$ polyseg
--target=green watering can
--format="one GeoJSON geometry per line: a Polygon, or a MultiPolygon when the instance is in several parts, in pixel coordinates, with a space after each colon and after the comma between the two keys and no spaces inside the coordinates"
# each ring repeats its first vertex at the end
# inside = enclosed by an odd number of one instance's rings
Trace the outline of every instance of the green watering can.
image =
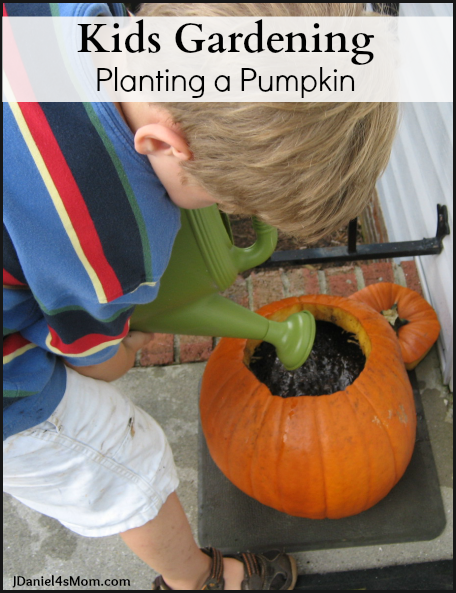
{"type": "Polygon", "coordinates": [[[228,217],[213,206],[195,210],[181,210],[181,228],[177,235],[169,264],[161,280],[158,296],[153,302],[135,307],[131,322],[131,329],[151,332],[243,338],[263,340],[274,345],[280,360],[289,371],[301,366],[310,354],[315,336],[315,318],[307,311],[295,313],[283,322],[271,321],[218,294],[232,285],[239,273],[263,263],[274,251],[277,241],[277,230],[253,217],[252,222],[257,238],[251,247],[239,248],[234,245],[228,217]]]}

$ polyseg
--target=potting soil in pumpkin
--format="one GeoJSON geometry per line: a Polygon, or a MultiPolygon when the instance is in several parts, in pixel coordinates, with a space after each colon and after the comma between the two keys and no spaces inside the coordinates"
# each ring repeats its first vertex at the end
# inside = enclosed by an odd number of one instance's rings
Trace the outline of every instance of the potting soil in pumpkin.
{"type": "Polygon", "coordinates": [[[257,379],[266,385],[272,394],[283,397],[290,397],[304,395],[325,395],[344,390],[355,381],[365,366],[365,357],[354,334],[349,333],[335,324],[326,321],[316,320],[316,336],[312,351],[305,363],[295,371],[287,371],[278,358],[274,346],[266,342],[262,342],[255,350],[250,363],[250,369],[257,379]]]}

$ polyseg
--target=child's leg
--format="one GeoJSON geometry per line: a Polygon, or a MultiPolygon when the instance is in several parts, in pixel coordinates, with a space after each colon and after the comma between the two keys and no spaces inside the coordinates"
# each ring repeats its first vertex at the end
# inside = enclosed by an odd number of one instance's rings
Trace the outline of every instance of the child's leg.
{"type": "MultiPolygon", "coordinates": [[[[192,535],[189,523],[176,494],[172,493],[168,498],[156,518],[141,527],[130,530],[120,534],[124,541],[137,556],[162,575],[167,585],[174,589],[186,590],[201,589],[203,584],[209,576],[211,559],[199,549],[192,535]]],[[[224,558],[224,565],[225,590],[239,590],[244,574],[244,569],[242,563],[234,559],[224,558]]]]}

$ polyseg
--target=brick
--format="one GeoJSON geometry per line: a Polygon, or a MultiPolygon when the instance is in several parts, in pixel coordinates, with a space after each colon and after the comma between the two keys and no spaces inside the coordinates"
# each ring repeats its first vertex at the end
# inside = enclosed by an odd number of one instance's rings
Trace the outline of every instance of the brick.
{"type": "Polygon", "coordinates": [[[288,288],[289,296],[300,296],[304,294],[305,290],[305,284],[304,279],[303,270],[299,268],[300,269],[291,269],[284,272],[285,275],[288,281],[288,288]]]}
{"type": "Polygon", "coordinates": [[[328,293],[335,296],[340,296],[347,297],[357,291],[357,280],[353,267],[344,266],[346,267],[333,268],[333,269],[325,269],[328,289],[328,293]]]}
{"type": "Polygon", "coordinates": [[[147,345],[142,348],[139,361],[141,366],[164,365],[173,363],[174,359],[174,337],[170,334],[166,334],[156,333],[151,341],[147,345]]]}
{"type": "Polygon", "coordinates": [[[318,277],[318,270],[312,270],[305,268],[302,270],[304,278],[304,294],[320,294],[321,290],[318,277]]]}
{"type": "Polygon", "coordinates": [[[359,266],[363,274],[365,286],[381,282],[389,282],[394,283],[394,279],[393,264],[389,262],[382,263],[377,261],[376,263],[366,264],[360,264],[359,266]]]}
{"type": "Polygon", "coordinates": [[[281,270],[272,270],[274,271],[252,272],[251,276],[253,300],[253,308],[257,309],[267,304],[284,298],[283,286],[281,276],[281,270]]]}
{"type": "Polygon", "coordinates": [[[248,289],[246,281],[240,274],[236,279],[232,286],[225,290],[221,295],[225,297],[244,307],[249,308],[249,300],[248,289]]]}
{"type": "Polygon", "coordinates": [[[415,261],[411,260],[412,261],[402,261],[401,266],[403,270],[406,281],[407,287],[415,291],[423,296],[422,289],[415,261]]]}
{"type": "Polygon", "coordinates": [[[183,363],[188,362],[207,361],[212,351],[213,339],[209,336],[198,336],[180,335],[180,361],[183,363]]]}

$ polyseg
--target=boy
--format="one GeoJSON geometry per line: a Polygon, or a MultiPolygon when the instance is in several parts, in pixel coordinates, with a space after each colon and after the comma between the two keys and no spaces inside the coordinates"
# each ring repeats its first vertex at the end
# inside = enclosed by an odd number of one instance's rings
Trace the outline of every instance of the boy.
{"type": "MultiPolygon", "coordinates": [[[[152,301],[157,295],[160,278],[166,268],[179,224],[179,208],[200,208],[217,202],[223,210],[257,215],[266,222],[312,241],[347,222],[362,210],[387,162],[395,129],[396,107],[392,104],[302,104],[290,103],[244,104],[176,103],[68,104],[9,104],[4,104],[4,343],[4,412],[5,490],[32,508],[53,517],[77,533],[94,537],[118,533],[132,550],[162,576],[156,579],[154,589],[249,589],[293,589],[297,577],[295,560],[277,551],[262,555],[246,553],[226,559],[215,549],[199,550],[175,492],[177,479],[170,449],[159,425],[109,384],[133,366],[136,353],[152,335],[129,331],[128,321],[135,305],[152,301]]],[[[140,15],[260,16],[361,15],[362,4],[143,4],[140,15]]],[[[6,4],[6,14],[73,15],[124,14],[120,4],[6,4]]]]}

